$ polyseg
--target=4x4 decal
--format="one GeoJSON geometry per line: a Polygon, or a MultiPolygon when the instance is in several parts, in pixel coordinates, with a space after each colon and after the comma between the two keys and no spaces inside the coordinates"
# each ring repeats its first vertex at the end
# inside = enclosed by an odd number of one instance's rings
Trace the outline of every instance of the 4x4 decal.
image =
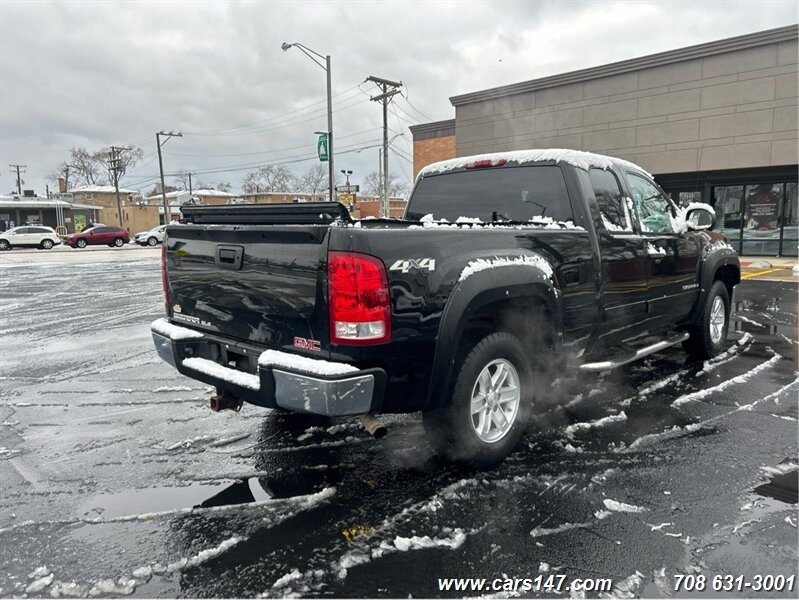
{"type": "Polygon", "coordinates": [[[391,271],[400,271],[404,273],[408,273],[412,269],[435,271],[435,259],[429,258],[422,258],[420,259],[400,259],[394,262],[389,269],[391,271]]]}

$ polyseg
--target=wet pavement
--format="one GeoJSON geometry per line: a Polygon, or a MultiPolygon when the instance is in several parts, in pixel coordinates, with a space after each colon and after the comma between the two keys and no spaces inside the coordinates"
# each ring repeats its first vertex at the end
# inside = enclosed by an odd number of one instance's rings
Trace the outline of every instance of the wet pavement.
{"type": "MultiPolygon", "coordinates": [[[[797,394],[797,291],[795,283],[747,280],[737,289],[728,351],[710,362],[690,362],[678,347],[612,373],[558,381],[540,399],[522,447],[497,469],[479,473],[450,465],[433,455],[417,415],[387,417],[388,437],[374,441],[352,420],[286,415],[248,405],[239,413],[211,413],[207,407],[208,387],[178,375],[153,353],[148,324],[163,313],[158,262],[141,254],[143,260],[120,262],[9,264],[0,257],[0,481],[0,596],[248,597],[252,596],[421,597],[490,595],[486,592],[439,592],[437,577],[534,577],[540,574],[613,578],[616,596],[674,596],[675,575],[797,576],[797,394]]],[[[795,592],[703,592],[700,596],[797,597],[795,592]]]]}

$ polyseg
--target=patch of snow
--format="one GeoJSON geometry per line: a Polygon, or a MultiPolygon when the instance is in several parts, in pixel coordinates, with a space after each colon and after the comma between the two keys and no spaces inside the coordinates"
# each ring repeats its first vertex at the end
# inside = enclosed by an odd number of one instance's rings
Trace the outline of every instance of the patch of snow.
{"type": "Polygon", "coordinates": [[[784,520],[784,522],[788,523],[790,525],[795,528],[797,528],[797,521],[793,520],[791,517],[787,516],[786,516],[784,520]]]}
{"type": "Polygon", "coordinates": [[[783,358],[779,355],[775,354],[768,360],[764,362],[745,373],[727,380],[718,385],[689,394],[681,396],[674,400],[671,404],[673,406],[679,406],[688,402],[702,399],[714,393],[719,392],[733,385],[744,383],[762,371],[772,367],[783,358]]]}
{"type": "Polygon", "coordinates": [[[396,537],[393,542],[395,547],[400,551],[404,552],[419,549],[444,547],[452,549],[458,549],[464,542],[466,537],[461,529],[456,529],[451,538],[431,538],[428,536],[413,536],[409,538],[400,536],[396,537]]]}
{"type": "Polygon", "coordinates": [[[280,588],[288,586],[292,582],[300,579],[304,576],[296,567],[292,571],[284,575],[274,582],[271,587],[274,588],[280,588]]]}
{"type": "Polygon", "coordinates": [[[648,509],[641,507],[620,502],[607,498],[602,501],[603,503],[608,510],[615,512],[638,513],[646,512],[648,509]]]}
{"type": "Polygon", "coordinates": [[[665,256],[667,253],[664,247],[657,247],[648,241],[647,246],[647,251],[649,255],[661,255],[665,256]]]}
{"type": "Polygon", "coordinates": [[[155,393],[167,392],[190,391],[194,389],[187,386],[161,386],[152,391],[155,393]]]}
{"type": "Polygon", "coordinates": [[[626,228],[615,224],[608,219],[605,214],[600,212],[601,219],[606,230],[613,232],[614,231],[629,231],[626,228]]]}
{"type": "Polygon", "coordinates": [[[542,162],[548,162],[565,163],[587,171],[592,167],[610,171],[616,163],[646,173],[642,168],[628,161],[588,152],[566,149],[534,149],[526,150],[491,153],[457,158],[434,163],[423,168],[416,177],[417,181],[424,176],[445,172],[466,167],[468,165],[480,161],[488,161],[493,165],[499,165],[502,160],[508,163],[527,164],[542,162]]]}
{"type": "Polygon", "coordinates": [[[684,233],[688,230],[687,213],[692,210],[697,209],[703,209],[715,215],[715,210],[709,204],[692,202],[686,208],[677,207],[675,216],[670,216],[672,227],[675,233],[684,233]]]}
{"type": "Polygon", "coordinates": [[[537,527],[530,531],[530,535],[534,538],[542,537],[551,535],[575,529],[584,528],[590,526],[592,523],[573,523],[567,522],[553,528],[549,528],[537,527]]]}
{"type": "MultiPolygon", "coordinates": [[[[474,217],[459,216],[456,220],[455,222],[458,223],[482,223],[482,220],[480,218],[474,217]]],[[[432,217],[432,215],[425,215],[428,216],[432,217]]]]}
{"type": "Polygon", "coordinates": [[[196,339],[204,337],[203,333],[190,329],[172,324],[165,318],[159,318],[151,323],[151,331],[161,334],[173,340],[179,340],[196,339]]]}
{"type": "Polygon", "coordinates": [[[357,372],[357,368],[348,364],[310,358],[274,350],[267,350],[259,356],[258,362],[260,366],[267,367],[280,367],[313,375],[322,375],[326,376],[341,375],[357,372]]]}
{"type": "Polygon", "coordinates": [[[594,512],[594,516],[599,520],[603,520],[609,517],[613,514],[611,511],[607,510],[599,510],[594,512]]]}
{"type": "Polygon", "coordinates": [[[761,470],[765,473],[770,476],[775,476],[782,475],[796,471],[799,467],[798,463],[792,462],[787,462],[789,463],[779,464],[773,467],[767,466],[761,467],[761,470]]]}
{"type": "Polygon", "coordinates": [[[116,581],[109,579],[97,581],[88,592],[88,597],[94,597],[106,594],[129,595],[133,593],[137,585],[136,580],[121,578],[116,581]]]}
{"type": "Polygon", "coordinates": [[[220,555],[237,544],[246,539],[239,536],[234,536],[223,541],[217,546],[204,550],[189,558],[182,558],[168,565],[166,569],[169,572],[176,572],[195,567],[220,555]]]}
{"type": "Polygon", "coordinates": [[[759,327],[765,328],[767,326],[754,320],[739,314],[732,316],[733,320],[737,320],[752,324],[759,327]]]}
{"type": "Polygon", "coordinates": [[[33,579],[45,577],[50,574],[50,570],[45,566],[41,566],[36,568],[33,572],[29,573],[28,576],[31,579],[33,579]]]}
{"type": "Polygon", "coordinates": [[[640,596],[638,589],[644,582],[644,574],[636,570],[636,573],[615,584],[612,592],[605,594],[604,593],[599,595],[600,598],[635,598],[640,596]]]}
{"type": "Polygon", "coordinates": [[[550,279],[553,277],[553,270],[551,264],[538,254],[529,254],[516,257],[496,257],[493,259],[477,259],[469,262],[462,271],[457,282],[463,281],[470,276],[484,270],[504,267],[517,266],[527,266],[539,269],[550,279]]]}
{"type": "Polygon", "coordinates": [[[41,591],[52,583],[55,575],[51,574],[36,579],[32,582],[24,589],[27,594],[37,593],[41,591]]]}
{"type": "Polygon", "coordinates": [[[254,390],[260,390],[260,380],[258,376],[222,366],[215,362],[204,358],[192,357],[183,360],[183,365],[191,369],[221,380],[230,383],[254,390]]]}
{"type": "Polygon", "coordinates": [[[650,526],[650,531],[662,531],[664,527],[669,527],[673,525],[673,523],[669,522],[665,522],[658,525],[654,525],[647,523],[648,526],[650,526]]]}
{"type": "Polygon", "coordinates": [[[550,571],[550,566],[548,563],[544,562],[540,562],[539,565],[539,572],[541,573],[550,571]]]}
{"type": "Polygon", "coordinates": [[[613,423],[622,422],[627,420],[626,412],[622,411],[616,415],[612,415],[588,422],[580,422],[572,424],[566,427],[565,432],[568,438],[573,438],[576,432],[593,428],[600,427],[613,423]]]}
{"type": "Polygon", "coordinates": [[[139,567],[132,572],[132,576],[137,579],[141,579],[145,580],[150,578],[153,574],[153,570],[152,566],[147,566],[143,567],[139,567]]]}

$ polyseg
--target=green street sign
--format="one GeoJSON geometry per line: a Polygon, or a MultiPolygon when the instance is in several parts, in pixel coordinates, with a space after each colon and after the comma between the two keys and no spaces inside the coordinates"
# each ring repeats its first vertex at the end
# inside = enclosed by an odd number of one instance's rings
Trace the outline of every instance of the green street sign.
{"type": "Polygon", "coordinates": [[[320,134],[318,141],[317,149],[320,162],[328,162],[328,134],[320,134]]]}

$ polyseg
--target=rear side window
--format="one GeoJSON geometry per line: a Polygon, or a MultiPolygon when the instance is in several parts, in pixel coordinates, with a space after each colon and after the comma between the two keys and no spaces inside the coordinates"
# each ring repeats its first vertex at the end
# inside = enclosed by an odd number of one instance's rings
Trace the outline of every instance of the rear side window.
{"type": "Polygon", "coordinates": [[[453,222],[460,217],[478,218],[485,222],[498,221],[528,221],[535,217],[543,216],[558,221],[573,221],[574,217],[562,171],[559,166],[526,166],[478,169],[426,177],[419,182],[410,200],[407,218],[415,221],[430,213],[436,220],[443,219],[453,222]]]}
{"type": "Polygon", "coordinates": [[[600,169],[591,169],[589,173],[594,193],[605,228],[609,231],[633,231],[628,207],[624,199],[619,182],[611,171],[600,169]]]}

